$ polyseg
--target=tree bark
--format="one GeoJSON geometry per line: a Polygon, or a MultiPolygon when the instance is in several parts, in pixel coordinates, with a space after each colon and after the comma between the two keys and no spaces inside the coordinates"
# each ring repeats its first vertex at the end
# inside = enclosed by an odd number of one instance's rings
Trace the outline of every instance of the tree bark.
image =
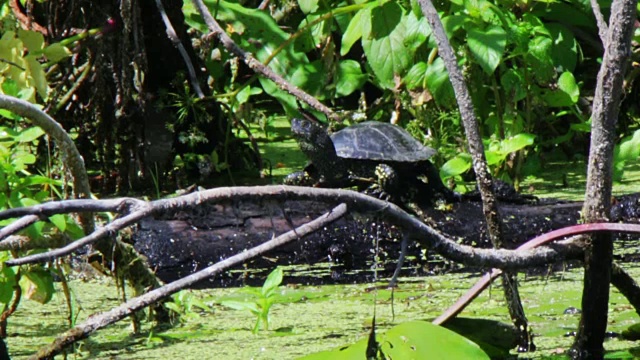
{"type": "MultiPolygon", "coordinates": [[[[631,52],[630,46],[636,17],[636,0],[615,0],[612,4],[610,22],[602,65],[599,73],[593,106],[591,139],[587,179],[587,189],[583,212],[585,222],[595,222],[608,221],[610,217],[613,162],[613,152],[616,134],[615,132],[624,77],[631,52]]],[[[582,314],[575,341],[570,351],[570,357],[577,359],[595,359],[602,358],[604,353],[603,343],[606,329],[613,250],[612,234],[592,234],[589,239],[585,256],[584,288],[582,302],[582,314]]]]}

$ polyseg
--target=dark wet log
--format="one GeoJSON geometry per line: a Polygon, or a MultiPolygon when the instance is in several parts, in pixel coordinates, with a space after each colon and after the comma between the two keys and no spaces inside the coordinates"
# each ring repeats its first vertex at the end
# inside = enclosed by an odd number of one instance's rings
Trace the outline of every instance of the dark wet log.
{"type": "MultiPolygon", "coordinates": [[[[284,204],[239,202],[220,205],[203,204],[191,212],[182,211],[159,218],[147,218],[140,222],[133,237],[136,249],[145,255],[161,279],[169,281],[183,276],[270,239],[316,217],[330,209],[333,205],[316,202],[291,200],[284,204]]],[[[352,277],[340,275],[345,271],[372,268],[376,252],[381,269],[391,271],[399,254],[401,235],[400,230],[379,219],[362,217],[357,214],[350,214],[332,225],[276,250],[246,265],[247,269],[272,268],[277,265],[308,264],[331,262],[337,265],[333,275],[335,281],[354,281],[352,277]]],[[[543,200],[536,204],[521,205],[501,203],[500,208],[504,221],[506,247],[513,248],[540,234],[577,223],[583,203],[552,200],[543,200]]],[[[463,201],[452,205],[447,209],[424,208],[425,222],[446,234],[466,244],[486,248],[491,247],[484,225],[481,202],[463,201]]],[[[640,218],[640,195],[627,195],[616,199],[613,214],[616,221],[638,223],[640,218]]],[[[423,274],[432,270],[435,262],[426,259],[419,243],[409,245],[409,267],[414,272],[403,275],[423,274]]],[[[261,283],[261,279],[252,282],[252,272],[231,272],[211,281],[213,286],[244,283],[261,283]]],[[[438,261],[436,266],[445,266],[444,261],[438,261]]]]}

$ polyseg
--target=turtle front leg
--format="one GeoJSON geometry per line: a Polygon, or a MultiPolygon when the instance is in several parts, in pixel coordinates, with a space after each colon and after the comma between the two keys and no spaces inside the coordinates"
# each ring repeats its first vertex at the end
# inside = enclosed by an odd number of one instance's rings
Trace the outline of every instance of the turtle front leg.
{"type": "Polygon", "coordinates": [[[399,177],[396,171],[390,166],[386,164],[380,164],[376,166],[374,173],[376,179],[372,179],[372,183],[365,191],[368,195],[377,197],[387,201],[391,201],[398,198],[399,177]]]}

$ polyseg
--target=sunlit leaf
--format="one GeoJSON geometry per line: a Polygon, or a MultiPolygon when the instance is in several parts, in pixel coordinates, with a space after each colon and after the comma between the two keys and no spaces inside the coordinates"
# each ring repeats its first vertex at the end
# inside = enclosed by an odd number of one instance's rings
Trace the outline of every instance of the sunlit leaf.
{"type": "Polygon", "coordinates": [[[53,278],[50,272],[42,269],[35,269],[22,274],[20,281],[20,285],[23,290],[23,295],[27,298],[42,304],[48,303],[51,299],[55,290],[54,289],[53,278]]]}
{"type": "Polygon", "coordinates": [[[26,30],[20,28],[18,31],[18,37],[23,43],[30,53],[36,52],[43,49],[44,45],[44,37],[41,33],[36,31],[26,30]]]}
{"type": "Polygon", "coordinates": [[[25,58],[29,71],[30,78],[33,80],[33,84],[37,91],[39,96],[46,101],[48,98],[49,89],[47,80],[45,72],[41,65],[34,56],[28,54],[25,58]]]}
{"type": "MultiPolygon", "coordinates": [[[[363,8],[358,11],[353,17],[349,23],[348,27],[344,32],[342,36],[340,55],[343,56],[347,54],[355,42],[359,40],[362,36],[363,27],[362,24],[364,17],[370,18],[371,14],[370,8],[363,8]]],[[[370,19],[366,20],[370,22],[370,19]]]]}
{"type": "Polygon", "coordinates": [[[406,49],[404,41],[407,36],[407,23],[406,16],[403,16],[403,9],[397,2],[387,2],[371,10],[371,18],[363,20],[363,30],[362,45],[367,58],[368,63],[375,74],[380,84],[386,88],[391,89],[395,88],[396,84],[395,80],[397,76],[403,76],[408,68],[412,57],[412,53],[406,49]]]}
{"type": "Polygon", "coordinates": [[[262,290],[262,295],[268,296],[282,283],[283,277],[283,271],[281,267],[278,267],[272,271],[268,276],[263,285],[262,290]]]}
{"type": "Polygon", "coordinates": [[[298,0],[299,7],[302,12],[306,14],[313,13],[318,10],[319,6],[318,5],[318,0],[298,0]]]}
{"type": "Polygon", "coordinates": [[[26,129],[20,132],[15,138],[16,141],[19,142],[27,143],[32,142],[45,134],[45,131],[41,128],[37,126],[33,126],[26,129]]]}
{"type": "Polygon", "coordinates": [[[440,174],[441,178],[446,178],[462,174],[467,171],[471,168],[471,155],[464,153],[456,156],[447,161],[440,169],[440,174]]]}

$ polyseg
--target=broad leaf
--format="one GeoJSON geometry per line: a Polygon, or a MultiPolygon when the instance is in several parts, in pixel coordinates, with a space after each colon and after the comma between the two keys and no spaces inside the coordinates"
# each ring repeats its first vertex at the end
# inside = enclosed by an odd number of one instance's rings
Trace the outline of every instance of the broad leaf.
{"type": "Polygon", "coordinates": [[[298,3],[301,11],[306,14],[313,13],[318,10],[319,6],[318,5],[318,0],[298,0],[298,3]]]}
{"type": "Polygon", "coordinates": [[[262,290],[262,294],[267,297],[272,295],[272,293],[279,287],[283,280],[283,271],[281,267],[278,267],[272,271],[268,276],[263,285],[262,290]]]}
{"type": "Polygon", "coordinates": [[[42,269],[36,269],[23,274],[20,281],[20,285],[23,290],[24,297],[37,302],[41,304],[45,304],[49,302],[53,296],[54,290],[53,278],[50,272],[42,269]]]}
{"type": "Polygon", "coordinates": [[[468,30],[467,35],[468,46],[470,51],[478,63],[488,75],[492,74],[500,63],[505,49],[507,37],[506,33],[500,26],[491,26],[484,30],[474,27],[468,30]]]}
{"type": "Polygon", "coordinates": [[[553,43],[551,39],[545,36],[537,36],[530,41],[526,59],[530,67],[535,78],[541,83],[547,83],[551,82],[554,75],[554,69],[551,56],[552,56],[551,50],[553,43]]]}
{"type": "Polygon", "coordinates": [[[367,79],[367,75],[363,74],[359,63],[354,60],[344,60],[339,63],[337,71],[336,96],[347,96],[359,89],[363,86],[367,79]]]}
{"type": "Polygon", "coordinates": [[[467,171],[471,168],[472,160],[469,154],[464,153],[456,156],[447,161],[440,169],[440,177],[444,179],[454,176],[459,175],[467,171]]]}
{"type": "Polygon", "coordinates": [[[403,9],[397,2],[387,2],[382,5],[371,10],[371,18],[363,20],[363,30],[362,45],[368,62],[379,81],[380,85],[388,89],[394,89],[396,86],[395,80],[397,76],[403,76],[408,68],[413,54],[405,47],[404,41],[407,36],[406,17],[403,17],[403,9]]]}
{"type": "Polygon", "coordinates": [[[501,151],[506,155],[520,150],[524,148],[533,144],[534,143],[535,135],[530,134],[526,133],[521,133],[506,139],[501,142],[501,151]]]}
{"type": "Polygon", "coordinates": [[[44,53],[50,63],[56,63],[65,58],[71,56],[71,52],[64,46],[59,43],[54,43],[44,49],[44,53]]]}

